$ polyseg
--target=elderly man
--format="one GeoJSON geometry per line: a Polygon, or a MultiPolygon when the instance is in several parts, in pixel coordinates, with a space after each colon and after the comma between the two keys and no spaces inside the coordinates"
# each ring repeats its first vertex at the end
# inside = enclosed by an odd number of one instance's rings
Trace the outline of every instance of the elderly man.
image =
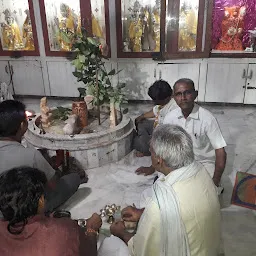
{"type": "Polygon", "coordinates": [[[216,119],[209,111],[194,103],[196,98],[197,98],[198,94],[194,87],[194,82],[190,79],[183,78],[178,80],[174,85],[174,98],[179,108],[168,114],[164,120],[164,124],[172,124],[181,126],[189,133],[192,139],[194,147],[195,159],[204,165],[212,178],[216,186],[218,187],[220,183],[221,177],[224,171],[226,162],[226,153],[225,151],[226,143],[222,135],[216,119]]]}
{"type": "MultiPolygon", "coordinates": [[[[163,122],[165,124],[169,124],[178,125],[184,128],[192,138],[195,156],[196,160],[203,164],[209,173],[217,187],[219,186],[222,174],[225,168],[226,160],[226,153],[224,148],[226,144],[216,120],[212,114],[207,110],[195,104],[195,99],[197,98],[198,92],[195,90],[193,80],[184,78],[178,80],[174,85],[174,98],[179,108],[172,111],[167,114],[163,122]]],[[[155,171],[152,166],[150,167],[144,167],[143,171],[146,175],[151,174],[155,171]]],[[[221,187],[219,193],[223,190],[221,187]]]]}
{"type": "Polygon", "coordinates": [[[171,255],[176,256],[215,256],[219,254],[220,236],[220,208],[214,184],[211,178],[205,169],[203,165],[194,160],[193,145],[192,140],[185,130],[180,127],[167,124],[157,127],[153,134],[150,147],[151,152],[152,166],[162,174],[152,187],[152,196],[144,209],[139,209],[129,206],[122,211],[122,218],[126,221],[138,221],[138,228],[136,234],[134,235],[126,231],[122,221],[112,224],[111,229],[112,234],[118,237],[128,244],[130,255],[149,256],[167,256],[171,255]]]}

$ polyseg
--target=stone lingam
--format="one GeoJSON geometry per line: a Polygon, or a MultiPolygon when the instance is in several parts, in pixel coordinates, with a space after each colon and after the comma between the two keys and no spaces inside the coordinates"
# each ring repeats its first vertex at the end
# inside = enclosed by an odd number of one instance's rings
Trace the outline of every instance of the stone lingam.
{"type": "Polygon", "coordinates": [[[88,119],[86,128],[81,123],[79,115],[81,111],[76,113],[72,109],[72,103],[64,107],[63,106],[50,109],[47,105],[47,99],[43,98],[41,101],[41,113],[30,119],[27,132],[25,135],[28,144],[35,147],[47,149],[50,155],[55,155],[55,150],[63,150],[68,151],[70,156],[76,159],[84,169],[87,169],[97,167],[120,160],[131,151],[131,144],[133,133],[133,123],[127,114],[121,115],[119,122],[115,122],[116,126],[112,126],[113,124],[110,118],[109,108],[107,112],[101,111],[101,125],[98,125],[97,115],[93,109],[88,111],[87,113],[88,119]],[[44,131],[42,134],[42,129],[42,125],[44,131]]]}

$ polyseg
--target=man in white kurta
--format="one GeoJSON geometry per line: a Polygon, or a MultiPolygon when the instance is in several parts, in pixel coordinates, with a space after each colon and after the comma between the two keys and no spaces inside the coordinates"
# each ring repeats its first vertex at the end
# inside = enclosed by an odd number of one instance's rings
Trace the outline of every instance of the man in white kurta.
{"type": "Polygon", "coordinates": [[[124,220],[131,221],[139,220],[137,232],[134,236],[125,231],[124,225],[120,222],[115,223],[111,227],[112,234],[120,238],[128,244],[130,255],[135,256],[215,256],[219,254],[220,238],[220,208],[214,184],[211,178],[202,164],[194,161],[193,146],[191,139],[184,129],[178,126],[166,125],[162,125],[157,128],[153,135],[151,143],[151,155],[153,167],[162,174],[153,186],[152,196],[149,200],[144,210],[129,206],[121,212],[124,220]]]}
{"type": "Polygon", "coordinates": [[[214,176],[215,166],[215,159],[216,161],[215,152],[216,149],[224,148],[227,145],[223,137],[218,124],[214,116],[207,110],[196,104],[195,103],[193,109],[187,119],[184,118],[181,108],[177,108],[177,109],[167,114],[164,120],[164,124],[169,124],[178,125],[185,129],[190,135],[192,139],[194,148],[195,159],[204,165],[212,178],[214,176]]]}
{"type": "MultiPolygon", "coordinates": [[[[191,251],[191,256],[214,256],[218,255],[218,252],[220,240],[220,208],[215,188],[214,188],[212,180],[202,165],[201,170],[194,176],[187,180],[175,183],[173,187],[179,201],[181,217],[185,226],[188,237],[189,246],[191,251]]],[[[154,256],[158,255],[161,237],[161,217],[160,210],[157,204],[151,199],[148,203],[141,217],[136,235],[129,240],[128,244],[131,255],[142,256],[154,256]]],[[[168,176],[159,178],[159,182],[164,182],[170,178],[171,172],[168,176]]]]}
{"type": "MultiPolygon", "coordinates": [[[[193,80],[184,78],[175,82],[173,90],[174,90],[173,96],[176,102],[179,107],[166,114],[163,123],[168,124],[178,125],[185,129],[191,137],[193,142],[195,158],[198,161],[203,164],[209,173],[218,189],[218,195],[224,190],[220,185],[221,177],[224,171],[226,162],[226,153],[225,151],[226,143],[223,137],[216,119],[209,111],[195,104],[195,100],[197,97],[198,92],[195,90],[193,80]]],[[[137,173],[141,174],[149,175],[154,173],[154,168],[152,167],[141,167],[137,173]]],[[[142,197],[148,197],[148,192],[147,190],[142,197]]]]}
{"type": "Polygon", "coordinates": [[[163,124],[169,124],[178,125],[185,129],[191,137],[193,142],[194,152],[196,160],[203,164],[209,173],[217,187],[219,186],[222,174],[224,172],[226,161],[226,155],[225,148],[227,145],[223,137],[216,119],[209,111],[194,103],[197,96],[197,91],[195,91],[194,84],[191,79],[179,79],[174,86],[174,99],[179,107],[166,115],[163,124]]]}

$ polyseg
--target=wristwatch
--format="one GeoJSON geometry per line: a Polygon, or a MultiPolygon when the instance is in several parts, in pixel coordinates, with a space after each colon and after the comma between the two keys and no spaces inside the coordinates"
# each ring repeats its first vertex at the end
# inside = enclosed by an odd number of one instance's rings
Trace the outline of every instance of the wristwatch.
{"type": "Polygon", "coordinates": [[[86,223],[87,223],[86,219],[78,219],[77,222],[80,227],[85,228],[86,228],[86,223]]]}

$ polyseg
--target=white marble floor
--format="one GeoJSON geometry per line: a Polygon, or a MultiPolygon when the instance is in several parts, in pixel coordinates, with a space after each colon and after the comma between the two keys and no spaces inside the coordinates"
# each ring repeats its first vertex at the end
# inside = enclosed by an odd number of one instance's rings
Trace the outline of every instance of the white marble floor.
{"type": "MultiPolygon", "coordinates": [[[[247,172],[256,174],[256,107],[204,106],[212,112],[219,122],[221,128],[228,145],[226,149],[228,155],[226,168],[223,176],[222,183],[225,189],[224,193],[220,197],[222,212],[222,232],[225,256],[256,256],[256,212],[238,206],[230,205],[230,201],[235,177],[237,171],[247,172]]],[[[71,211],[73,218],[85,218],[90,216],[93,212],[97,212],[107,204],[114,203],[118,205],[124,206],[132,204],[138,205],[140,194],[145,188],[151,185],[154,177],[137,176],[133,173],[140,165],[149,166],[151,161],[148,157],[140,158],[135,158],[132,152],[121,161],[95,169],[86,170],[89,177],[89,182],[81,186],[75,195],[66,202],[62,207],[71,211]]],[[[129,115],[135,117],[150,108],[150,104],[129,104],[129,115]]],[[[35,110],[38,108],[34,100],[24,100],[28,107],[35,110]]],[[[49,100],[50,105],[54,106],[58,102],[49,100]]]]}

